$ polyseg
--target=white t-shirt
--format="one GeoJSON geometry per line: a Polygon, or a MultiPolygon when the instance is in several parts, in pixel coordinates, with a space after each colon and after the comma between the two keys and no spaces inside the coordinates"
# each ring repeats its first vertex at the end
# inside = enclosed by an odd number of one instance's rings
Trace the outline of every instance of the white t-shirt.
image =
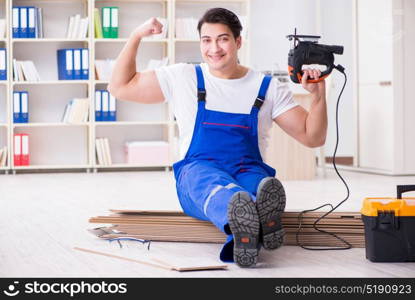
{"type": "MultiPolygon", "coordinates": [[[[166,100],[169,104],[172,111],[176,118],[179,130],[179,151],[180,159],[184,158],[190,145],[193,133],[197,111],[197,81],[195,68],[193,64],[180,63],[159,68],[155,70],[162,91],[166,100]]],[[[249,114],[258,94],[261,83],[264,76],[261,72],[250,69],[244,77],[236,79],[224,79],[216,77],[210,73],[206,63],[201,64],[204,77],[206,93],[206,109],[231,113],[240,113],[249,114]]],[[[272,125],[273,119],[290,109],[298,105],[293,99],[292,93],[288,86],[273,78],[267,92],[264,104],[261,106],[258,117],[258,136],[260,152],[264,160],[265,150],[268,144],[269,132],[272,125]]]]}

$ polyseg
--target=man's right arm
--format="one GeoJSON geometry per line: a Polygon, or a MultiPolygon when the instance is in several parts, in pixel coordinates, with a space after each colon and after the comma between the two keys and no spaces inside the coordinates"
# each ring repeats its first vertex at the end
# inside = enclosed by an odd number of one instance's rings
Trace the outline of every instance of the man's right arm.
{"type": "Polygon", "coordinates": [[[164,97],[156,75],[155,71],[149,71],[137,72],[136,63],[137,50],[142,38],[155,34],[161,33],[162,28],[162,24],[158,22],[156,18],[152,18],[134,30],[129,39],[116,60],[112,73],[109,84],[107,88],[111,95],[120,100],[133,101],[143,103],[158,103],[164,101],[164,97]]]}

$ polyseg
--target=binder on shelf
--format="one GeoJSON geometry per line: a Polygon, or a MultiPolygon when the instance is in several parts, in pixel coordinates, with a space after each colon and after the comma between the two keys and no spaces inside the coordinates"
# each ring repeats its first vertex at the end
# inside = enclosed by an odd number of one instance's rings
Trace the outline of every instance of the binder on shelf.
{"type": "Polygon", "coordinates": [[[81,49],[72,49],[73,53],[73,75],[74,73],[73,78],[75,80],[80,80],[81,78],[81,49]]]}
{"type": "Polygon", "coordinates": [[[20,92],[13,92],[13,122],[16,123],[20,123],[21,121],[21,113],[20,96],[20,92]]]}
{"type": "Polygon", "coordinates": [[[22,133],[24,134],[21,134],[21,165],[24,166],[28,166],[30,161],[29,148],[29,136],[30,135],[22,133]]]}
{"type": "Polygon", "coordinates": [[[57,51],[58,69],[58,79],[61,80],[69,80],[74,79],[74,62],[73,53],[72,49],[60,49],[57,51]]]}
{"type": "Polygon", "coordinates": [[[23,91],[21,92],[20,93],[21,114],[21,123],[27,123],[29,122],[28,103],[28,92],[26,91],[23,91]]]}
{"type": "Polygon", "coordinates": [[[19,7],[13,7],[12,10],[12,37],[15,38],[20,38],[21,31],[20,30],[21,26],[20,25],[20,12],[19,7]]]}
{"type": "Polygon", "coordinates": [[[0,80],[7,80],[7,58],[6,49],[4,48],[0,48],[0,80]]]}
{"type": "Polygon", "coordinates": [[[100,15],[99,10],[98,8],[94,8],[94,24],[95,38],[103,38],[102,24],[100,15]]]}
{"type": "Polygon", "coordinates": [[[7,165],[8,148],[9,147],[5,146],[1,149],[0,150],[0,167],[6,167],[7,165]]]}
{"type": "Polygon", "coordinates": [[[14,140],[13,147],[14,151],[13,156],[14,166],[21,166],[21,134],[14,134],[14,140]]]}
{"type": "Polygon", "coordinates": [[[95,146],[96,152],[96,163],[99,165],[108,166],[112,165],[112,161],[111,156],[109,142],[108,138],[96,138],[95,146]]]}
{"type": "Polygon", "coordinates": [[[1,39],[5,39],[6,37],[6,32],[7,28],[6,19],[0,19],[0,37],[1,39]]]}
{"type": "Polygon", "coordinates": [[[81,68],[82,70],[81,75],[81,79],[86,80],[90,79],[89,78],[89,49],[85,48],[84,48],[80,50],[82,51],[81,59],[81,68]]]}
{"type": "Polygon", "coordinates": [[[34,61],[18,61],[15,59],[13,59],[13,70],[14,80],[19,81],[39,81],[41,80],[39,75],[33,62],[34,61]]]}
{"type": "Polygon", "coordinates": [[[71,99],[69,103],[65,106],[65,110],[63,115],[62,120],[63,123],[74,124],[82,124],[88,121],[89,109],[89,100],[86,98],[73,98],[75,99],[71,99]]]}
{"type": "Polygon", "coordinates": [[[20,38],[28,38],[28,8],[26,7],[19,7],[20,13],[20,38]]]}
{"type": "Polygon", "coordinates": [[[95,93],[95,121],[100,122],[98,121],[102,121],[102,101],[101,90],[96,90],[95,93]]]}
{"type": "Polygon", "coordinates": [[[43,28],[43,21],[42,12],[42,8],[36,8],[35,13],[35,37],[38,38],[42,38],[44,37],[43,28]]]}
{"type": "Polygon", "coordinates": [[[118,11],[119,13],[118,7],[111,7],[111,18],[110,23],[111,21],[110,30],[110,38],[118,38],[118,11]]]}
{"type": "Polygon", "coordinates": [[[109,142],[108,138],[104,138],[104,139],[103,143],[104,147],[105,152],[104,150],[105,159],[107,163],[107,165],[112,165],[112,161],[111,156],[109,142]]]}
{"type": "Polygon", "coordinates": [[[16,123],[28,123],[29,121],[28,104],[28,92],[26,91],[16,91],[14,92],[13,93],[13,122],[16,123]]]}
{"type": "Polygon", "coordinates": [[[102,114],[101,112],[102,117],[102,121],[109,121],[109,92],[104,90],[101,91],[102,114]]]}
{"type": "Polygon", "coordinates": [[[35,18],[36,8],[34,7],[27,7],[27,16],[28,22],[27,20],[28,25],[27,32],[27,37],[30,38],[36,38],[36,27],[35,18]]]}
{"type": "Polygon", "coordinates": [[[103,38],[110,38],[111,36],[111,8],[109,7],[103,7],[102,10],[102,24],[103,38]]]}
{"type": "Polygon", "coordinates": [[[115,97],[111,95],[107,90],[106,92],[108,93],[109,97],[109,121],[116,121],[116,101],[115,97]]]}

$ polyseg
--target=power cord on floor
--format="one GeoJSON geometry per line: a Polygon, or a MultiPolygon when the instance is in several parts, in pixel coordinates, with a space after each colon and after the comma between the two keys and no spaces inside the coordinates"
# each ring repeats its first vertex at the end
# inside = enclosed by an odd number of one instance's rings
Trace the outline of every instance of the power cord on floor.
{"type": "Polygon", "coordinates": [[[339,132],[338,115],[339,105],[340,99],[345,87],[347,82],[347,78],[344,67],[340,65],[336,65],[335,68],[344,75],[344,83],[338,98],[336,106],[336,139],[335,148],[333,156],[333,166],[337,174],[346,187],[347,193],[346,198],[334,207],[329,203],[310,210],[305,210],[300,213],[298,217],[299,225],[298,229],[296,233],[296,239],[297,245],[304,249],[309,250],[344,250],[352,248],[352,245],[344,239],[331,232],[328,232],[317,227],[317,224],[324,218],[331,213],[341,205],[348,199],[350,195],[350,191],[348,186],[346,182],[339,172],[336,165],[336,155],[338,147],[339,141],[339,132]],[[313,224],[313,228],[317,231],[332,236],[337,239],[344,243],[347,246],[341,247],[307,247],[300,243],[299,239],[299,235],[302,228],[302,221],[304,213],[315,211],[329,205],[332,208],[327,212],[316,220],[313,224]]]}

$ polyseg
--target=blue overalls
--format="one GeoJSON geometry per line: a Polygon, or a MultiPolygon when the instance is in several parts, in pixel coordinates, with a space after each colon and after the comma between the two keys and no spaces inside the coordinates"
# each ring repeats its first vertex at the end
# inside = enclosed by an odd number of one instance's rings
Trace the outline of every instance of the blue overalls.
{"type": "Polygon", "coordinates": [[[258,95],[253,104],[250,114],[230,113],[209,110],[205,108],[206,100],[206,93],[201,65],[196,65],[198,97],[198,107],[194,130],[191,142],[185,158],[173,165],[178,197],[184,212],[188,215],[201,220],[208,220],[229,236],[220,253],[220,259],[225,262],[233,262],[233,238],[228,225],[227,214],[228,203],[235,192],[242,191],[249,192],[254,202],[259,182],[265,177],[275,177],[275,170],[263,162],[258,145],[258,114],[265,97],[271,78],[270,76],[265,76],[260,87],[258,95]]]}

